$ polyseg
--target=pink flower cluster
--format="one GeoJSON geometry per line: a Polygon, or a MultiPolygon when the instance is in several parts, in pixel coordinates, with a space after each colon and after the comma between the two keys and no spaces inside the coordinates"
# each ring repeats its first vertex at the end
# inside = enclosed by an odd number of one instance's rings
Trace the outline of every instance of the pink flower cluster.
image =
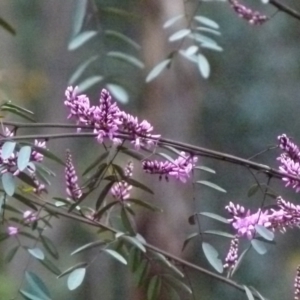
{"type": "Polygon", "coordinates": [[[159,174],[160,178],[164,175],[167,179],[170,175],[181,181],[186,182],[190,175],[190,173],[195,166],[198,159],[197,157],[192,155],[181,152],[179,157],[173,161],[163,161],[163,162],[155,160],[156,161],[145,160],[143,163],[143,168],[147,173],[154,174],[159,174]]]}
{"type": "Polygon", "coordinates": [[[247,210],[242,206],[238,204],[236,205],[231,202],[225,208],[231,215],[233,217],[228,220],[231,224],[239,237],[245,236],[249,239],[254,238],[256,232],[255,227],[256,225],[260,225],[271,230],[280,230],[281,232],[285,232],[287,227],[298,227],[300,224],[300,205],[296,205],[284,200],[280,197],[277,198],[277,207],[275,208],[263,210],[259,209],[256,213],[251,213],[250,210],[247,210]]]}
{"type": "MultiPolygon", "coordinates": [[[[148,147],[154,145],[161,135],[152,135],[153,128],[150,123],[145,120],[140,123],[137,118],[120,110],[116,103],[112,103],[111,96],[107,90],[103,89],[100,96],[100,102],[98,106],[91,106],[89,99],[86,95],[79,95],[77,86],[74,88],[70,86],[67,89],[65,93],[66,98],[64,103],[70,110],[69,118],[73,117],[77,119],[77,124],[80,125],[91,126],[97,135],[97,139],[99,143],[103,142],[104,138],[108,138],[118,145],[121,141],[115,136],[119,133],[125,133],[129,135],[136,149],[138,149],[142,146],[148,147]]],[[[79,125],[79,130],[81,129],[79,125]]]]}
{"type": "Polygon", "coordinates": [[[300,151],[297,145],[290,140],[292,139],[288,138],[285,134],[281,134],[283,135],[278,136],[279,146],[283,151],[283,153],[276,159],[279,160],[281,164],[279,168],[279,170],[286,174],[297,176],[299,177],[299,181],[288,178],[284,178],[282,179],[286,182],[286,186],[290,186],[296,190],[296,192],[300,192],[300,151]]]}
{"type": "MultiPolygon", "coordinates": [[[[116,182],[111,189],[111,193],[115,199],[122,201],[128,199],[130,196],[130,190],[132,189],[132,185],[128,184],[129,183],[124,180],[118,182],[116,182]]],[[[130,160],[124,170],[124,173],[125,177],[129,178],[132,177],[133,171],[133,164],[130,160]]]]}
{"type": "Polygon", "coordinates": [[[227,255],[225,259],[225,264],[223,265],[224,269],[232,270],[235,266],[237,262],[238,258],[238,253],[239,239],[237,235],[235,238],[231,240],[230,247],[227,255]]]}
{"type": "Polygon", "coordinates": [[[249,8],[244,5],[240,4],[238,0],[229,0],[229,2],[231,6],[238,15],[240,17],[246,20],[252,25],[260,25],[267,21],[269,18],[266,16],[257,11],[253,11],[253,10],[249,8]]]}

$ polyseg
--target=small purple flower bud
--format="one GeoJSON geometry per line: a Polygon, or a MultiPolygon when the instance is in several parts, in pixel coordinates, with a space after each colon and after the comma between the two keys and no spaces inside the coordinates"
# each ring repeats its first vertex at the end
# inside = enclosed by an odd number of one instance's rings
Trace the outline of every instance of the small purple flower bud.
{"type": "Polygon", "coordinates": [[[29,210],[28,210],[23,213],[23,217],[24,221],[29,223],[33,222],[37,220],[37,217],[35,213],[29,210]]]}
{"type": "Polygon", "coordinates": [[[7,229],[7,232],[9,236],[13,236],[18,234],[19,233],[19,229],[18,228],[13,226],[9,226],[7,229]]]}
{"type": "Polygon", "coordinates": [[[294,293],[295,297],[294,298],[295,300],[299,300],[300,294],[300,264],[297,268],[297,270],[294,283],[294,293]]]}
{"type": "Polygon", "coordinates": [[[79,199],[82,195],[82,192],[77,182],[78,182],[78,178],[72,161],[72,157],[70,152],[71,151],[67,150],[67,157],[66,161],[65,174],[66,186],[67,186],[66,190],[68,195],[75,201],[79,199]]]}
{"type": "Polygon", "coordinates": [[[238,252],[239,240],[237,235],[235,238],[231,240],[229,251],[225,259],[225,264],[223,265],[224,269],[228,269],[229,271],[233,269],[234,269],[238,259],[238,252]]]}

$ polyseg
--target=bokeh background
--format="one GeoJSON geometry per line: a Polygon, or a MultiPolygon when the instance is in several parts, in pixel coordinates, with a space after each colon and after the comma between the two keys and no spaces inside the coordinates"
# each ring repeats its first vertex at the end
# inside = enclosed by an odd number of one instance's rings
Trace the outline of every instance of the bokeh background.
{"type": "MultiPolygon", "coordinates": [[[[226,1],[205,1],[200,6],[198,1],[167,0],[153,0],[135,1],[131,0],[89,1],[84,28],[99,30],[98,36],[76,51],[68,51],[68,45],[71,38],[75,12],[78,1],[2,0],[0,4],[0,16],[10,22],[18,33],[14,37],[0,28],[0,83],[1,99],[9,99],[34,111],[38,122],[66,122],[67,111],[63,106],[64,93],[69,79],[79,64],[93,55],[100,55],[83,76],[102,75],[114,81],[119,80],[129,92],[129,103],[119,105],[127,111],[147,120],[165,137],[201,146],[247,158],[276,143],[277,136],[283,132],[300,142],[300,82],[300,21],[280,12],[262,26],[251,26],[234,13],[226,1]],[[174,16],[183,13],[191,17],[197,4],[199,14],[212,18],[219,24],[222,36],[216,37],[224,52],[203,51],[211,64],[211,77],[207,80],[203,79],[195,65],[183,59],[175,58],[170,69],[166,70],[152,82],[146,84],[145,79],[150,70],[173,50],[178,49],[179,43],[168,43],[168,37],[175,31],[187,26],[185,18],[169,29],[162,30],[164,22],[174,16]],[[138,57],[146,64],[143,70],[109,59],[105,54],[109,50],[124,51],[138,57]],[[105,29],[117,30],[129,36],[141,45],[140,51],[124,48],[123,44],[106,39],[103,33],[105,29]],[[95,19],[95,6],[123,9],[132,15],[124,16],[99,10],[95,19]]],[[[245,168],[218,161],[200,158],[200,164],[216,169],[217,175],[199,174],[200,178],[213,181],[228,191],[225,195],[204,187],[197,187],[195,202],[191,186],[172,181],[166,183],[153,177],[143,176],[136,171],[135,176],[151,186],[155,192],[155,198],[148,198],[164,209],[164,214],[141,213],[138,218],[139,230],[149,242],[196,263],[211,269],[204,257],[199,239],[191,242],[185,251],[181,252],[182,243],[189,233],[197,231],[196,227],[188,224],[188,217],[195,211],[211,211],[227,216],[224,207],[230,201],[239,202],[250,208],[258,207],[263,199],[261,194],[248,198],[247,191],[254,182],[252,175],[245,168]]],[[[9,265],[1,263],[0,276],[0,299],[18,299],[17,291],[20,286],[25,268],[38,272],[48,285],[55,299],[83,299],[94,300],[145,299],[144,291],[135,287],[130,271],[125,267],[106,257],[99,258],[88,270],[88,274],[84,283],[77,291],[68,292],[65,278],[57,279],[32,260],[27,266],[28,255],[24,252],[19,254],[9,265]]],[[[237,282],[255,287],[269,299],[293,299],[293,281],[297,266],[300,262],[300,248],[299,230],[293,229],[284,234],[276,234],[276,246],[268,247],[269,252],[262,257],[252,250],[235,276],[237,282]]],[[[63,270],[79,261],[89,260],[89,256],[70,257],[70,253],[79,246],[96,238],[95,231],[61,219],[48,234],[59,247],[61,253],[59,265],[63,270]]],[[[246,295],[201,274],[189,271],[188,274],[195,292],[194,298],[182,293],[181,299],[246,299],[246,295]]],[[[88,140],[64,140],[50,142],[49,147],[62,157],[67,146],[72,150],[79,171],[97,155],[97,145],[88,140]]],[[[271,186],[286,199],[296,203],[300,200],[298,194],[283,188],[282,182],[272,179],[271,186]]],[[[276,167],[278,151],[274,150],[257,157],[256,161],[276,167]]],[[[208,239],[224,257],[229,246],[229,240],[214,237],[208,239]]],[[[53,166],[58,175],[49,196],[64,192],[62,170],[53,166]]],[[[104,84],[102,81],[86,91],[95,103],[104,84]]],[[[272,6],[246,1],[268,15],[273,15],[277,10],[272,6]]],[[[203,218],[202,227],[209,229],[220,229],[219,224],[203,218]]],[[[9,242],[0,244],[2,254],[9,246],[9,242]]],[[[300,4],[295,1],[288,1],[294,7],[300,9],[300,4]]],[[[263,183],[267,178],[260,176],[263,183]]]]}

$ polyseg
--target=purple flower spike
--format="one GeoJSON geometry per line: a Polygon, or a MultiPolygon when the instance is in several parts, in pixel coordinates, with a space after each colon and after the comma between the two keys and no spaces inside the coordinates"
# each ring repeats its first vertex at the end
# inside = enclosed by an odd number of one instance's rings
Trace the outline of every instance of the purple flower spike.
{"type": "Polygon", "coordinates": [[[295,291],[294,292],[294,296],[295,294],[294,298],[295,300],[299,300],[300,294],[300,264],[297,268],[297,272],[295,277],[294,286],[295,291]]]}
{"type": "MultiPolygon", "coordinates": [[[[117,182],[115,183],[111,189],[111,193],[115,199],[122,201],[128,199],[130,196],[130,190],[132,189],[132,185],[128,184],[125,180],[121,180],[123,181],[117,182]]],[[[133,171],[133,164],[130,160],[127,165],[124,169],[124,173],[125,177],[129,178],[132,177],[133,171]]]]}
{"type": "Polygon", "coordinates": [[[232,218],[228,220],[236,231],[237,235],[240,237],[244,236],[251,240],[254,236],[256,231],[255,228],[256,225],[260,225],[273,231],[278,230],[285,232],[287,227],[291,228],[300,226],[300,205],[294,205],[294,204],[284,200],[280,197],[277,198],[277,208],[267,209],[263,211],[260,209],[255,213],[251,214],[250,210],[246,211],[245,208],[239,205],[235,205],[231,202],[225,207],[228,212],[232,215],[232,218]]]}
{"type": "Polygon", "coordinates": [[[168,178],[168,175],[173,176],[177,179],[185,183],[189,177],[192,170],[194,168],[198,158],[189,154],[184,153],[186,152],[181,152],[179,157],[175,160],[173,162],[169,161],[160,162],[156,161],[145,160],[143,163],[143,168],[146,173],[164,175],[168,178]]]}
{"type": "Polygon", "coordinates": [[[66,187],[67,185],[66,191],[69,196],[75,201],[79,199],[82,195],[82,192],[77,182],[78,182],[78,178],[72,161],[72,157],[69,150],[67,150],[67,157],[66,162],[65,173],[66,187]]]}
{"type": "MultiPolygon", "coordinates": [[[[290,175],[299,176],[300,178],[300,151],[297,145],[290,140],[292,139],[288,138],[285,134],[281,134],[283,135],[278,136],[279,146],[284,152],[276,159],[279,160],[281,164],[279,168],[279,170],[286,174],[290,175]]],[[[296,192],[300,192],[300,185],[299,181],[284,177],[282,180],[286,182],[286,186],[290,186],[296,190],[296,192]]]]}
{"type": "Polygon", "coordinates": [[[240,4],[238,0],[229,0],[229,2],[231,6],[238,15],[240,17],[244,19],[250,23],[252,25],[260,25],[266,22],[266,21],[270,19],[266,16],[257,11],[253,11],[253,10],[249,8],[244,5],[240,4]]]}
{"type": "Polygon", "coordinates": [[[223,265],[224,269],[233,270],[237,262],[238,258],[238,252],[239,240],[237,235],[235,238],[231,240],[230,247],[229,251],[225,259],[225,264],[223,265]]]}

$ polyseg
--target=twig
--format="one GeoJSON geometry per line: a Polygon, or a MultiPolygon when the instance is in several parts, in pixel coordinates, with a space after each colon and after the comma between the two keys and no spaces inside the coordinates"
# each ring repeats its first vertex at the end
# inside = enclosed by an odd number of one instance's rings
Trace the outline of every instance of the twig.
{"type": "Polygon", "coordinates": [[[300,20],[300,13],[292,8],[284,4],[282,4],[276,0],[271,0],[268,2],[279,10],[291,16],[296,19],[300,20]]]}

